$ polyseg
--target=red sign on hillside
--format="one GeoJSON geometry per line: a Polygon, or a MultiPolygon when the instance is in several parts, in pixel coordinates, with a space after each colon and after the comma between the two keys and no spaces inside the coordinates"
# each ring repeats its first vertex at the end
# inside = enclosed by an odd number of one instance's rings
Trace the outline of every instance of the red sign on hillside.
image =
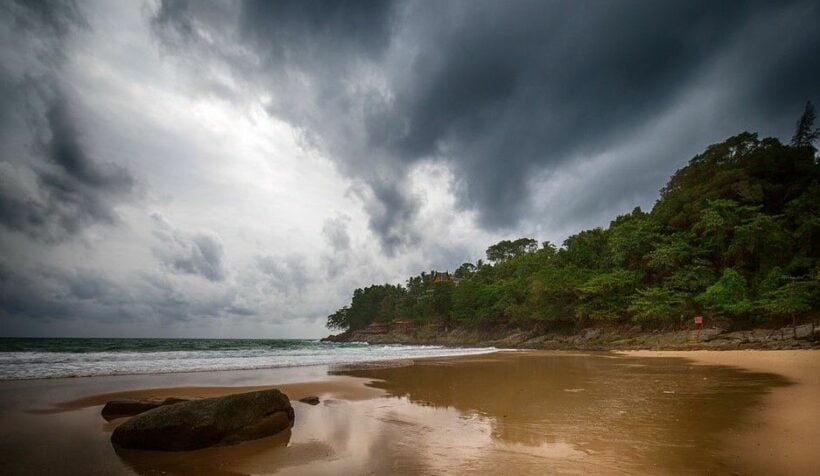
{"type": "Polygon", "coordinates": [[[702,326],[703,324],[703,316],[695,316],[694,319],[694,324],[697,325],[702,326]]]}

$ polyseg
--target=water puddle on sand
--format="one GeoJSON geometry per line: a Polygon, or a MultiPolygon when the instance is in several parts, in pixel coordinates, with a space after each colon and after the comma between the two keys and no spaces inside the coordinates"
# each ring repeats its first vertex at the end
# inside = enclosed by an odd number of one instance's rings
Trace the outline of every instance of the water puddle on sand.
{"type": "Polygon", "coordinates": [[[726,452],[725,439],[751,423],[770,389],[790,384],[784,377],[723,366],[695,365],[683,358],[653,358],[608,354],[531,353],[517,352],[471,358],[421,360],[410,366],[337,370],[333,374],[364,379],[383,396],[357,400],[329,399],[314,407],[295,402],[296,424],[289,434],[230,447],[209,449],[181,454],[119,452],[121,460],[137,473],[209,474],[580,474],[725,474],[744,470],[743,455],[726,452]]]}

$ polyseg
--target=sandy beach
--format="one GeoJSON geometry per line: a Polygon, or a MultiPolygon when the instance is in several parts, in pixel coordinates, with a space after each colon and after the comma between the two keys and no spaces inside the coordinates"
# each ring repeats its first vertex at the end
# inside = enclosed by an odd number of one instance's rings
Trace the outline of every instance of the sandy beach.
{"type": "Polygon", "coordinates": [[[589,353],[522,351],[463,357],[422,359],[354,368],[309,367],[247,371],[15,381],[0,382],[0,462],[5,474],[615,474],[818,474],[820,466],[815,442],[820,441],[820,351],[655,352],[589,353]],[[232,446],[177,453],[117,450],[109,442],[110,432],[125,419],[106,422],[98,414],[105,401],[117,397],[214,396],[274,387],[290,396],[297,416],[293,428],[276,436],[232,446]],[[295,400],[308,395],[318,395],[322,402],[314,407],[295,400]]]}
{"type": "Polygon", "coordinates": [[[817,445],[820,440],[820,350],[809,351],[743,351],[711,352],[707,351],[663,352],[639,351],[625,353],[635,356],[682,357],[703,365],[727,365],[745,369],[749,371],[774,373],[785,377],[793,384],[775,389],[763,398],[763,408],[753,414],[742,424],[729,429],[724,439],[725,449],[729,457],[741,462],[749,474],[820,474],[820,456],[817,451],[817,445]]]}

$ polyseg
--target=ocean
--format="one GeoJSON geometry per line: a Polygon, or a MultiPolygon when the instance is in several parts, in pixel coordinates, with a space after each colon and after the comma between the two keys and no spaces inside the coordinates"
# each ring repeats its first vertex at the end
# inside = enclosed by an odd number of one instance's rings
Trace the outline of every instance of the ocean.
{"type": "Polygon", "coordinates": [[[343,364],[411,358],[478,354],[492,352],[495,348],[451,348],[440,346],[352,343],[335,343],[298,339],[167,339],[117,338],[0,338],[0,380],[13,380],[120,375],[237,370],[343,364]]]}

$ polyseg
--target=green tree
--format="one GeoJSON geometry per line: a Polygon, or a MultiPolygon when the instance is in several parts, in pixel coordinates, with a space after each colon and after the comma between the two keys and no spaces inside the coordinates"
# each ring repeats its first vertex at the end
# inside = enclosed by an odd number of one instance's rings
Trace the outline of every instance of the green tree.
{"type": "Polygon", "coordinates": [[[525,253],[535,252],[538,248],[538,242],[530,238],[521,238],[514,241],[507,240],[503,240],[489,247],[486,251],[487,260],[495,263],[502,262],[525,253]]]}
{"type": "Polygon", "coordinates": [[[679,318],[685,311],[686,294],[661,287],[649,287],[649,288],[638,290],[631,300],[628,310],[633,316],[633,320],[637,322],[668,322],[679,318]]]}
{"type": "Polygon", "coordinates": [[[749,270],[770,269],[775,265],[783,261],[785,253],[789,247],[791,241],[778,221],[777,217],[756,212],[752,217],[748,218],[734,229],[734,236],[724,256],[724,261],[731,261],[735,267],[742,267],[749,270]]]}
{"type": "Polygon", "coordinates": [[[753,310],[754,306],[748,297],[748,290],[746,282],[742,275],[733,269],[727,267],[717,282],[710,286],[702,293],[696,297],[697,301],[715,312],[734,316],[746,314],[753,310]]]}
{"type": "Polygon", "coordinates": [[[608,238],[607,232],[601,228],[595,228],[593,229],[580,232],[567,238],[564,243],[559,255],[564,264],[583,268],[594,269],[608,269],[610,265],[608,238]]]}
{"type": "Polygon", "coordinates": [[[350,310],[348,306],[344,306],[332,314],[328,316],[326,325],[329,329],[340,330],[346,330],[350,327],[349,314],[349,310],[350,310]]]}
{"type": "Polygon", "coordinates": [[[457,278],[467,278],[473,275],[477,268],[473,263],[465,262],[457,268],[454,272],[454,276],[457,278]]]}
{"type": "Polygon", "coordinates": [[[700,220],[691,227],[698,235],[701,241],[701,248],[710,253],[715,261],[719,263],[733,262],[727,252],[737,228],[751,220],[757,214],[759,207],[738,204],[735,200],[723,199],[709,201],[707,206],[702,210],[700,220]]]}
{"type": "Polygon", "coordinates": [[[550,321],[554,322],[570,320],[574,318],[575,310],[580,294],[578,290],[592,275],[591,271],[575,267],[561,266],[553,263],[540,269],[530,279],[527,298],[532,311],[533,318],[537,321],[550,321]]]}
{"type": "Polygon", "coordinates": [[[797,123],[795,132],[791,142],[794,147],[813,147],[813,143],[820,135],[820,129],[814,129],[813,127],[815,119],[816,118],[814,108],[810,100],[805,105],[804,111],[797,123]]]}
{"type": "Polygon", "coordinates": [[[430,293],[426,300],[428,306],[427,310],[428,315],[440,320],[449,320],[452,303],[452,295],[454,287],[451,281],[434,282],[430,289],[430,293]]]}
{"type": "Polygon", "coordinates": [[[797,316],[811,310],[812,296],[817,292],[818,284],[815,280],[800,279],[787,275],[779,268],[775,268],[768,275],[761,285],[761,295],[758,305],[768,314],[776,318],[791,318],[793,327],[796,324],[797,316]]]}
{"type": "Polygon", "coordinates": [[[594,275],[577,289],[580,293],[579,300],[576,306],[576,316],[582,319],[603,320],[614,320],[624,315],[631,295],[635,291],[635,287],[639,281],[639,273],[620,269],[612,272],[594,275]]]}
{"type": "Polygon", "coordinates": [[[662,241],[655,246],[653,250],[648,253],[648,268],[660,276],[665,276],[670,274],[692,262],[698,255],[698,249],[692,244],[696,243],[696,235],[689,231],[684,232],[679,232],[663,236],[662,241]]]}
{"type": "Polygon", "coordinates": [[[647,255],[653,248],[659,237],[659,224],[648,214],[644,212],[637,206],[630,214],[620,216],[610,224],[608,235],[609,252],[614,265],[630,269],[638,269],[642,266],[647,255]]]}

